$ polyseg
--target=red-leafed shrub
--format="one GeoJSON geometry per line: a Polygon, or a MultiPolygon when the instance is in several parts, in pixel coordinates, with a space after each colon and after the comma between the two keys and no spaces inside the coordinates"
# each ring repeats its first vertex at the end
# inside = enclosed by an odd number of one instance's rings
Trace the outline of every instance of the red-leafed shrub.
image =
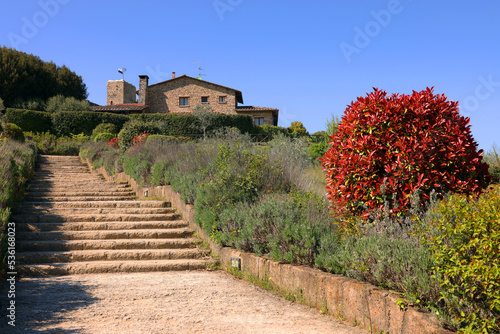
{"type": "Polygon", "coordinates": [[[118,139],[118,137],[114,138],[113,138],[109,140],[106,144],[107,146],[117,149],[119,148],[118,139]]]}
{"type": "Polygon", "coordinates": [[[140,133],[139,135],[134,137],[132,141],[132,145],[135,146],[145,143],[147,138],[150,134],[148,133],[140,133]]]}
{"type": "Polygon", "coordinates": [[[368,217],[371,211],[388,207],[392,215],[401,214],[411,206],[411,197],[418,189],[422,200],[428,199],[433,189],[440,195],[449,192],[470,194],[479,192],[489,184],[488,166],[482,160],[482,150],[477,151],[477,144],[472,137],[468,118],[461,117],[458,112],[458,102],[448,101],[444,95],[433,95],[433,89],[428,88],[420,92],[413,91],[411,95],[394,94],[389,97],[385,91],[376,89],[365,97],[360,97],[348,106],[335,134],[331,136],[331,148],[326,152],[321,161],[327,176],[327,191],[334,210],[343,210],[368,217]]]}

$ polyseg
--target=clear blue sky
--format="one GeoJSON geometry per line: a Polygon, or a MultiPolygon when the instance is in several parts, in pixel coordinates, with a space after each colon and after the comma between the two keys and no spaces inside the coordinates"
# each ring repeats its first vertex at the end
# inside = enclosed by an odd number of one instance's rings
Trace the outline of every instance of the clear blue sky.
{"type": "Polygon", "coordinates": [[[99,104],[106,104],[106,81],[121,79],[118,68],[126,67],[125,79],[138,87],[138,74],[148,74],[152,83],[169,79],[173,70],[179,75],[197,76],[197,61],[205,70],[203,79],[243,91],[244,104],[280,108],[280,125],[289,126],[292,121],[301,121],[311,133],[325,129],[326,120],[333,114],[340,116],[351,101],[377,87],[392,93],[408,93],[434,85],[436,93],[444,93],[450,100],[460,101],[461,114],[471,118],[472,132],[480,147],[487,150],[500,138],[500,1],[362,0],[358,1],[250,0],[166,0],[158,1],[100,0],[58,0],[22,1],[0,0],[0,44],[37,55],[44,60],[67,66],[83,77],[89,91],[89,100],[99,104]]]}

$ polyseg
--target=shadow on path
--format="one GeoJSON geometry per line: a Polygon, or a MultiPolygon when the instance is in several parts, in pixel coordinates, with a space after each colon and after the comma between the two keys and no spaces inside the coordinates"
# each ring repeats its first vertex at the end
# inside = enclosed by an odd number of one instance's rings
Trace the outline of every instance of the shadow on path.
{"type": "Polygon", "coordinates": [[[15,304],[16,308],[15,319],[15,327],[8,325],[9,320],[7,310],[10,300],[7,295],[9,287],[4,279],[0,291],[1,310],[0,333],[60,333],[67,334],[80,332],[80,328],[68,329],[58,328],[58,324],[66,320],[69,312],[86,307],[94,303],[97,299],[90,292],[92,286],[77,280],[70,280],[65,277],[46,277],[42,278],[25,278],[21,279],[16,282],[15,304]]]}

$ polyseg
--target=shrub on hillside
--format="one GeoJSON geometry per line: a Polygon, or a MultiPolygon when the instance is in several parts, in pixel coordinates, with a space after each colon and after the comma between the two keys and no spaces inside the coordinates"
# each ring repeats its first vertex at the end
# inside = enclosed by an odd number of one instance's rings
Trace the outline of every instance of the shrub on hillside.
{"type": "Polygon", "coordinates": [[[103,142],[108,142],[112,139],[116,137],[116,134],[111,133],[107,133],[103,132],[98,134],[94,137],[94,142],[100,142],[105,141],[103,142]]]}
{"type": "Polygon", "coordinates": [[[435,275],[441,286],[441,299],[452,316],[460,322],[462,327],[474,332],[489,333],[497,333],[500,329],[500,254],[499,250],[500,236],[500,185],[489,189],[477,199],[463,195],[454,195],[442,201],[435,211],[441,216],[420,232],[422,243],[428,247],[433,254],[435,264],[434,269],[435,275]]]}
{"type": "Polygon", "coordinates": [[[254,131],[253,132],[254,134],[262,136],[263,137],[258,139],[260,140],[261,139],[267,141],[271,140],[279,134],[280,134],[284,135],[288,133],[286,128],[281,127],[279,126],[263,125],[259,125],[254,127],[254,131]]]}
{"type": "Polygon", "coordinates": [[[102,123],[98,125],[97,125],[92,132],[92,134],[91,138],[95,138],[98,134],[103,133],[108,133],[115,134],[115,136],[119,133],[120,129],[116,124],[108,123],[102,123]]]}
{"type": "Polygon", "coordinates": [[[309,134],[304,126],[302,122],[298,121],[293,121],[288,129],[288,133],[293,136],[295,137],[308,136],[309,134]]]}
{"type": "Polygon", "coordinates": [[[179,139],[173,136],[161,135],[149,135],[146,140],[147,143],[163,144],[168,143],[174,143],[179,142],[179,139]]]}
{"type": "Polygon", "coordinates": [[[36,147],[33,142],[22,143],[18,141],[9,140],[0,141],[0,208],[4,208],[11,205],[14,200],[15,200],[23,194],[23,187],[30,178],[34,172],[34,166],[37,152],[36,147]]]}
{"type": "Polygon", "coordinates": [[[226,207],[239,202],[245,202],[250,203],[256,200],[260,193],[274,191],[278,192],[289,186],[275,175],[281,175],[281,169],[276,165],[268,163],[268,158],[263,154],[254,154],[251,150],[239,149],[239,143],[232,147],[228,145],[220,145],[217,156],[205,171],[207,175],[207,182],[200,183],[195,204],[195,209],[197,213],[196,221],[208,231],[216,240],[220,232],[217,224],[219,215],[226,207]]]}
{"type": "Polygon", "coordinates": [[[5,110],[5,106],[3,101],[4,100],[0,98],[0,112],[3,112],[5,110]]]}
{"type": "Polygon", "coordinates": [[[84,111],[61,111],[53,114],[52,117],[53,132],[59,136],[69,136],[73,134],[82,133],[88,136],[90,136],[95,128],[102,123],[111,123],[117,125],[120,129],[129,119],[129,117],[125,115],[120,115],[111,113],[107,113],[84,111]]]}
{"type": "Polygon", "coordinates": [[[11,123],[6,123],[5,126],[3,133],[6,137],[15,140],[23,142],[25,141],[25,137],[23,132],[21,128],[15,124],[11,123]]]}
{"type": "Polygon", "coordinates": [[[6,111],[6,121],[8,122],[17,124],[19,126],[26,132],[44,133],[51,130],[52,124],[51,115],[48,113],[40,111],[17,109],[8,108],[6,111]]]}
{"type": "Polygon", "coordinates": [[[331,147],[321,160],[327,175],[327,191],[334,210],[344,209],[355,214],[363,214],[367,217],[370,211],[381,208],[387,203],[392,213],[397,215],[409,209],[411,195],[419,190],[422,195],[422,200],[428,199],[430,194],[434,189],[440,195],[450,192],[469,193],[478,192],[489,184],[489,176],[486,164],[482,162],[481,151],[477,152],[477,145],[472,136],[468,119],[459,115],[457,102],[448,101],[444,95],[434,95],[431,88],[418,92],[414,91],[411,95],[395,95],[387,96],[387,92],[376,89],[365,97],[360,97],[347,108],[336,133],[331,136],[331,147]]]}
{"type": "Polygon", "coordinates": [[[24,110],[39,111],[44,111],[46,107],[46,103],[42,99],[36,98],[31,98],[27,100],[16,100],[12,105],[13,108],[24,110]]]}
{"type": "Polygon", "coordinates": [[[81,145],[85,142],[90,138],[82,134],[77,135],[67,136],[58,137],[48,132],[40,133],[26,132],[25,135],[30,137],[37,145],[39,152],[43,154],[58,155],[78,155],[81,145]]]}
{"type": "Polygon", "coordinates": [[[133,142],[134,137],[138,136],[142,133],[155,134],[159,134],[161,131],[159,127],[156,123],[150,122],[134,121],[134,120],[126,123],[118,134],[118,142],[120,148],[125,149],[131,146],[133,142]]]}
{"type": "Polygon", "coordinates": [[[329,217],[329,211],[322,198],[311,194],[306,194],[299,192],[294,192],[290,194],[277,194],[267,195],[263,197],[253,205],[241,202],[226,208],[222,213],[216,226],[220,231],[220,244],[227,246],[231,246],[244,251],[254,252],[260,255],[268,253],[274,260],[314,266],[315,260],[321,240],[325,236],[335,237],[335,228],[329,217]]]}
{"type": "MultiPolygon", "coordinates": [[[[204,133],[198,118],[192,114],[158,113],[156,114],[140,114],[130,115],[130,119],[146,122],[153,122],[159,125],[162,135],[199,135],[204,133]]],[[[241,133],[250,133],[253,128],[252,118],[250,116],[240,115],[216,114],[217,116],[210,123],[206,130],[207,133],[212,133],[222,128],[229,127],[237,128],[241,133]]]]}
{"type": "Polygon", "coordinates": [[[90,111],[90,103],[86,100],[79,100],[73,97],[66,97],[62,95],[58,95],[52,97],[47,100],[47,105],[45,110],[50,113],[54,113],[60,111],[90,111]]]}

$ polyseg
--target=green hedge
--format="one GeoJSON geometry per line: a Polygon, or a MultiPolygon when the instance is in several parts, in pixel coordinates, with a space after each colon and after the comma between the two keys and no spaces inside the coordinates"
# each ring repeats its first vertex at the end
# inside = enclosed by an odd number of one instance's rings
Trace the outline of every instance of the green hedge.
{"type": "Polygon", "coordinates": [[[116,125],[120,128],[129,120],[129,116],[109,113],[82,111],[61,111],[52,115],[52,129],[54,133],[60,136],[67,136],[74,134],[84,133],[86,135],[90,136],[98,124],[103,123],[111,123],[116,125]]]}
{"type": "Polygon", "coordinates": [[[6,111],[6,122],[13,123],[17,125],[25,132],[37,132],[42,133],[47,132],[51,130],[52,124],[51,115],[47,112],[27,110],[21,109],[8,108],[6,111]]]}
{"type": "MultiPolygon", "coordinates": [[[[145,122],[153,122],[158,124],[161,129],[162,134],[167,135],[180,135],[201,134],[203,131],[196,116],[192,114],[158,113],[156,114],[138,114],[130,115],[130,119],[145,122]]],[[[224,127],[234,127],[238,129],[243,133],[247,133],[252,132],[253,128],[252,117],[245,115],[240,115],[218,114],[218,116],[213,123],[206,129],[208,133],[224,127]]]]}
{"type": "MultiPolygon", "coordinates": [[[[89,136],[93,134],[93,130],[100,124],[105,123],[109,123],[113,124],[120,130],[128,120],[134,120],[149,123],[155,123],[157,127],[156,133],[160,133],[166,135],[190,135],[203,133],[199,120],[195,115],[191,114],[160,113],[152,114],[144,114],[122,115],[110,113],[83,111],[62,111],[52,114],[45,112],[8,108],[6,114],[7,122],[16,124],[21,127],[23,131],[27,132],[44,133],[49,131],[59,136],[68,136],[75,134],[83,133],[89,136]]],[[[218,114],[210,126],[206,129],[208,133],[224,127],[233,127],[238,129],[243,133],[248,133],[253,131],[252,117],[245,115],[240,115],[218,114]]]]}

